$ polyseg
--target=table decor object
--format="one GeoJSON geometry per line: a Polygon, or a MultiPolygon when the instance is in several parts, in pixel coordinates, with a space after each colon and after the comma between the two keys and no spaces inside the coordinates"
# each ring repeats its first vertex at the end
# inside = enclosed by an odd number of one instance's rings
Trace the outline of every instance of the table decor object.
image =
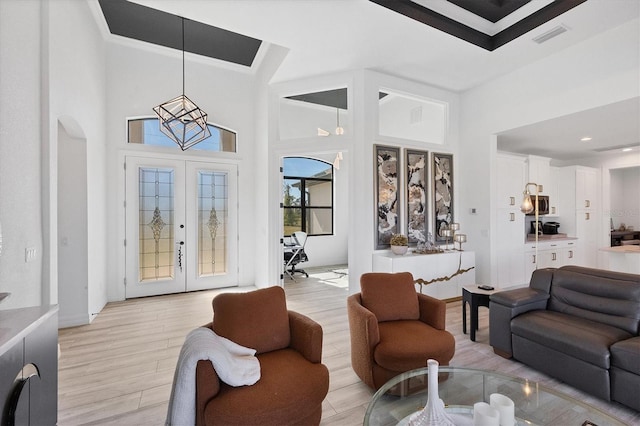
{"type": "Polygon", "coordinates": [[[392,252],[397,255],[403,255],[407,253],[408,249],[408,237],[402,234],[394,234],[390,240],[390,247],[392,252]]]}
{"type": "Polygon", "coordinates": [[[500,414],[497,409],[493,408],[491,405],[484,402],[476,402],[473,407],[473,426],[500,426],[500,414]]]}
{"type": "Polygon", "coordinates": [[[428,372],[428,397],[426,407],[409,420],[409,426],[455,426],[454,422],[451,418],[445,411],[445,406],[443,401],[439,398],[438,387],[438,370],[439,362],[433,359],[427,360],[428,372]]]}
{"type": "Polygon", "coordinates": [[[494,393],[490,395],[490,406],[497,410],[499,413],[500,420],[499,425],[502,426],[514,426],[515,422],[515,405],[513,400],[504,395],[498,393],[494,393]]]}

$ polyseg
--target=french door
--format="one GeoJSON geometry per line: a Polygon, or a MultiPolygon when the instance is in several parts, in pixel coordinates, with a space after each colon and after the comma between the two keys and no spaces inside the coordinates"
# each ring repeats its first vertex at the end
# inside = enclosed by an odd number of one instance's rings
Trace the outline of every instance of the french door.
{"type": "Polygon", "coordinates": [[[147,296],[233,286],[238,285],[237,232],[237,167],[233,165],[192,161],[126,156],[126,215],[125,219],[126,235],[125,252],[126,288],[125,293],[127,298],[147,296]]]}

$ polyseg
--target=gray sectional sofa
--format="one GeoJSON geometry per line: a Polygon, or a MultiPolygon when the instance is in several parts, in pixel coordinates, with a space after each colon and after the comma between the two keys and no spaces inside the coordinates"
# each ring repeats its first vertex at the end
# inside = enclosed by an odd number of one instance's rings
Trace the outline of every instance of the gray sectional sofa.
{"type": "Polygon", "coordinates": [[[614,400],[640,412],[640,275],[628,274],[574,266],[536,270],[532,275],[529,287],[497,292],[491,295],[490,306],[490,343],[496,353],[507,358],[512,357],[521,362],[586,392],[606,400],[614,400]]]}

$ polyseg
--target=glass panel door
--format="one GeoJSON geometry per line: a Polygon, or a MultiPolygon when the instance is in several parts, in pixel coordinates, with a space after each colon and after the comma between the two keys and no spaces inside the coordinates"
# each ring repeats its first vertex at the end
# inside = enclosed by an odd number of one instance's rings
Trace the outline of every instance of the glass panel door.
{"type": "Polygon", "coordinates": [[[188,228],[188,251],[197,254],[188,259],[187,291],[222,287],[235,286],[238,280],[237,243],[237,168],[233,165],[214,164],[199,162],[187,162],[187,217],[193,217],[198,221],[188,228]]]}
{"type": "Polygon", "coordinates": [[[126,298],[138,297],[232,286],[238,285],[237,236],[237,167],[233,165],[178,160],[141,158],[131,156],[126,158],[126,244],[125,248],[126,276],[126,298]]]}
{"type": "Polygon", "coordinates": [[[184,229],[185,225],[184,206],[184,162],[168,160],[148,159],[132,157],[127,159],[126,182],[126,292],[126,297],[137,297],[172,293],[184,291],[185,274],[184,261],[186,253],[184,229]]]}

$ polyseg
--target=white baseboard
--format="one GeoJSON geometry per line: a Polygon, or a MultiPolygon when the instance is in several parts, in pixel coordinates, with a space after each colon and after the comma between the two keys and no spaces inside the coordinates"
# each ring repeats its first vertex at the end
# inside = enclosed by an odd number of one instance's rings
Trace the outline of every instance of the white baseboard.
{"type": "Polygon", "coordinates": [[[92,317],[88,314],[64,315],[59,315],[58,322],[58,328],[66,328],[84,325],[90,324],[92,317]]]}

